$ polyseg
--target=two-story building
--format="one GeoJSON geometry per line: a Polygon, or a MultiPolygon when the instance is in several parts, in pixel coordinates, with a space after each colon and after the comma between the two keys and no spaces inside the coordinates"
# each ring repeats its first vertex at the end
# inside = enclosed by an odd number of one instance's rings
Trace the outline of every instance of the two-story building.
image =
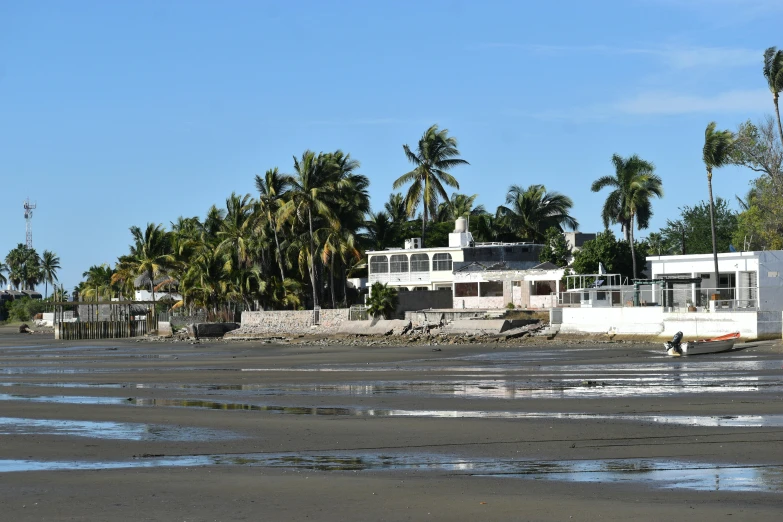
{"type": "Polygon", "coordinates": [[[475,243],[471,234],[466,229],[466,219],[460,218],[455,221],[455,230],[449,235],[449,246],[421,248],[420,240],[416,238],[407,240],[404,248],[368,252],[369,285],[379,282],[396,288],[400,291],[449,291],[452,296],[452,306],[458,308],[503,308],[511,303],[520,307],[530,307],[533,300],[535,308],[551,305],[551,295],[556,295],[562,270],[550,265],[543,265],[538,261],[542,245],[526,243],[475,243]]]}

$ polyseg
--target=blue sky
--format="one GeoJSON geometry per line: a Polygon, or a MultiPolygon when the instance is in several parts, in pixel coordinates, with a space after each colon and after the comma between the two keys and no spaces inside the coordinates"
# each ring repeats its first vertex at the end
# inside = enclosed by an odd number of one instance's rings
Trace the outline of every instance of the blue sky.
{"type": "MultiPolygon", "coordinates": [[[[503,202],[508,185],[541,183],[574,199],[573,213],[586,233],[601,230],[600,211],[605,195],[589,192],[591,181],[611,172],[611,154],[637,154],[654,163],[664,183],[665,199],[654,202],[653,232],[678,215],[678,208],[707,199],[706,175],[701,160],[704,127],[713,119],[724,129],[773,111],[772,100],[762,74],[762,53],[767,46],[783,46],[779,28],[783,7],[779,0],[655,0],[531,2],[490,0],[409,1],[116,1],[0,2],[0,256],[26,239],[22,202],[28,196],[39,205],[33,220],[35,249],[55,251],[62,259],[60,279],[70,290],[90,264],[112,263],[129,248],[129,226],[171,222],[179,216],[203,216],[211,204],[223,205],[230,192],[254,193],[253,176],[275,166],[290,172],[293,157],[306,150],[345,150],[362,163],[361,172],[370,177],[373,206],[379,209],[388,198],[393,180],[409,170],[401,144],[414,144],[429,125],[437,123],[458,139],[461,152],[471,165],[453,170],[463,193],[475,194],[490,211],[503,202]]],[[[715,173],[714,194],[727,198],[746,194],[752,172],[728,167],[715,173]]]]}

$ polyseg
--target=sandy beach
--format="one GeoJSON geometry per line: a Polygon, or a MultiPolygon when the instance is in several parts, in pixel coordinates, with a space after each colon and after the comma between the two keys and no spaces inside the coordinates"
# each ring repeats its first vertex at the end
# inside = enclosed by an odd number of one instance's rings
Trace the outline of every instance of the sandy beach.
{"type": "Polygon", "coordinates": [[[783,503],[783,347],[775,342],[751,343],[732,353],[672,359],[658,345],[544,341],[486,345],[367,347],[247,342],[54,341],[47,335],[22,335],[0,328],[0,487],[4,520],[613,520],[779,520],[783,503]]]}

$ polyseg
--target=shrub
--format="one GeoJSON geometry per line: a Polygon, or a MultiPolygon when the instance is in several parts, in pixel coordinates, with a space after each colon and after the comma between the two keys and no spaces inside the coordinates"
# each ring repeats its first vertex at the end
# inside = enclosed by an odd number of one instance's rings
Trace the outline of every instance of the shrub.
{"type": "Polygon", "coordinates": [[[40,300],[35,300],[28,297],[25,297],[20,299],[16,299],[9,304],[8,309],[8,314],[10,319],[24,322],[25,321],[29,321],[37,314],[45,311],[45,304],[40,300]]]}
{"type": "Polygon", "coordinates": [[[395,312],[399,300],[396,288],[389,288],[386,284],[376,283],[372,285],[370,295],[368,299],[368,313],[375,317],[380,315],[387,319],[395,312]]]}

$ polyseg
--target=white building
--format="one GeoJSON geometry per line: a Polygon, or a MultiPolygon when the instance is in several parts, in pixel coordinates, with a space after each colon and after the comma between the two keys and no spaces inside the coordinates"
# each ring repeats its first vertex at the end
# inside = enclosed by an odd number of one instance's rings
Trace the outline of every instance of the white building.
{"type": "Polygon", "coordinates": [[[512,302],[515,306],[543,308],[555,305],[563,270],[549,264],[543,265],[538,260],[542,246],[528,243],[475,243],[470,232],[466,231],[466,219],[460,218],[456,220],[454,233],[449,234],[449,246],[421,248],[419,238],[407,240],[404,248],[368,252],[369,285],[376,283],[387,284],[402,291],[423,290],[442,290],[452,292],[454,308],[503,308],[512,302]]]}
{"type": "Polygon", "coordinates": [[[660,338],[669,338],[681,330],[687,339],[702,338],[739,331],[744,339],[757,339],[780,338],[783,331],[783,251],[758,251],[754,252],[732,252],[718,254],[718,281],[714,275],[714,259],[712,254],[665,256],[651,256],[647,258],[653,284],[652,297],[648,297],[647,306],[630,306],[629,294],[623,294],[617,305],[603,308],[568,306],[555,310],[552,320],[561,324],[560,331],[564,333],[656,336],[660,338]],[[672,284],[672,280],[691,280],[695,278],[694,282],[672,284]]]}

